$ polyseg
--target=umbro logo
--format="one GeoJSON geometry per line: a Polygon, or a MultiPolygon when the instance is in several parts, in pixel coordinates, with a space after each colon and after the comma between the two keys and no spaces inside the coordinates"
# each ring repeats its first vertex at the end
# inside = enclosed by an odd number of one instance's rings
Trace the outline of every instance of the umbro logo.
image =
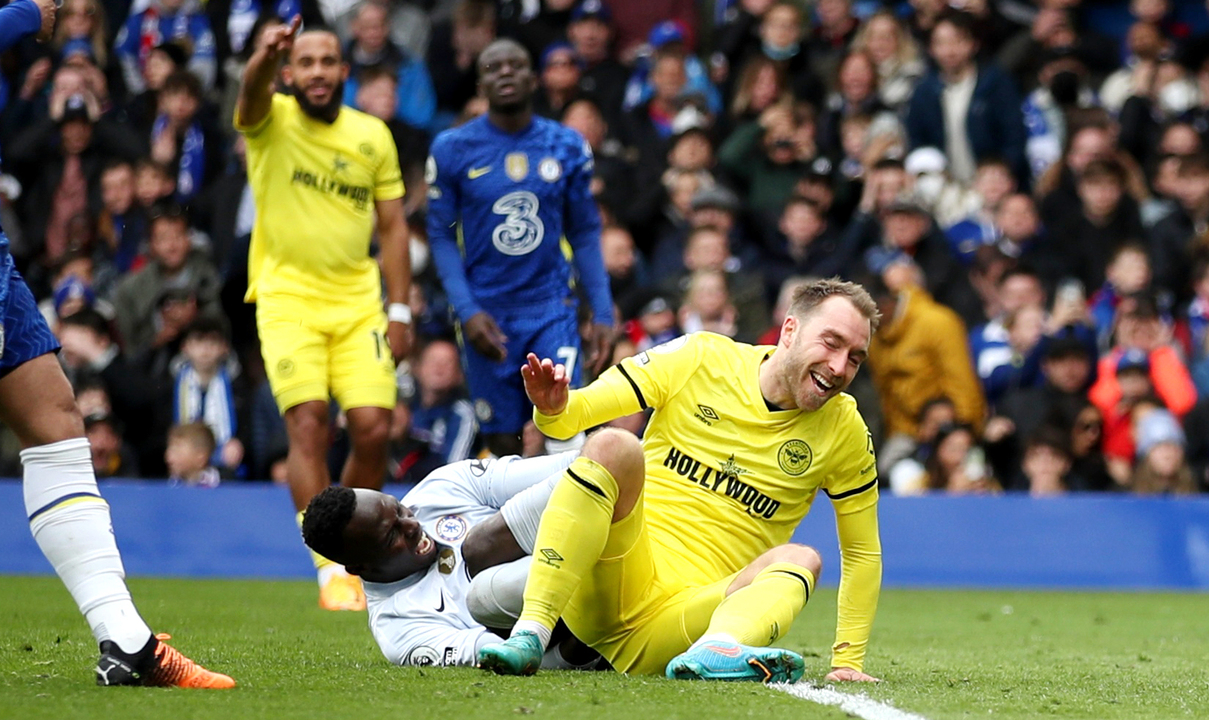
{"type": "Polygon", "coordinates": [[[699,404],[694,415],[697,419],[708,426],[712,426],[712,424],[720,419],[719,416],[714,409],[708,406],[699,404]]]}
{"type": "Polygon", "coordinates": [[[491,172],[491,167],[489,166],[478,168],[472,168],[469,170],[467,176],[471,181],[491,172]]]}
{"type": "Polygon", "coordinates": [[[560,568],[559,564],[565,560],[558,552],[551,548],[544,548],[538,551],[541,556],[537,561],[545,563],[555,568],[560,568]]]}

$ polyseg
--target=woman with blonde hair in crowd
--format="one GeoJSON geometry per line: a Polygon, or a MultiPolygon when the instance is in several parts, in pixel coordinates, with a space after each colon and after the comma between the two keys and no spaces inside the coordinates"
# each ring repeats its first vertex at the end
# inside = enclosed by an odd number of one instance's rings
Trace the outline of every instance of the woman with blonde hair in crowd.
{"type": "Polygon", "coordinates": [[[64,0],[58,14],[58,19],[52,41],[52,46],[56,52],[65,55],[86,44],[91,53],[91,57],[97,66],[107,70],[110,57],[107,40],[108,34],[105,13],[98,0],[64,0]]]}
{"type": "Polygon", "coordinates": [[[924,75],[926,68],[917,43],[905,25],[890,10],[880,10],[869,17],[855,36],[851,50],[866,52],[876,65],[879,80],[878,87],[879,98],[886,107],[897,112],[903,111],[919,79],[924,75]]]}
{"type": "Polygon", "coordinates": [[[738,76],[732,100],[723,130],[732,129],[743,122],[757,120],[763,111],[779,103],[787,103],[791,100],[784,69],[776,62],[762,55],[756,55],[744,64],[738,76]]]}

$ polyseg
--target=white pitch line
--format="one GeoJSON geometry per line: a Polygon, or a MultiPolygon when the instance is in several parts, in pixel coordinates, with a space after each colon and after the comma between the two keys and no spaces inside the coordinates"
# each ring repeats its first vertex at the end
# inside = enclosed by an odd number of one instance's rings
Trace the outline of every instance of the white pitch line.
{"type": "Polygon", "coordinates": [[[866,720],[927,720],[922,716],[901,710],[863,695],[843,693],[829,688],[818,687],[804,682],[793,684],[778,683],[769,686],[793,696],[819,704],[838,707],[845,712],[866,720]]]}

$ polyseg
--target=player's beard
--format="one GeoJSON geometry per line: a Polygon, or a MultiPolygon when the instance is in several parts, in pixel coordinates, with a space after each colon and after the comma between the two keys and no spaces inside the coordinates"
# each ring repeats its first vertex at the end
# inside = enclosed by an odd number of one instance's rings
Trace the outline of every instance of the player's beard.
{"type": "Polygon", "coordinates": [[[340,80],[334,85],[327,102],[321,105],[317,105],[309,101],[304,88],[296,84],[290,86],[300,107],[308,116],[330,123],[335,121],[342,103],[344,92],[344,81],[340,80]]]}

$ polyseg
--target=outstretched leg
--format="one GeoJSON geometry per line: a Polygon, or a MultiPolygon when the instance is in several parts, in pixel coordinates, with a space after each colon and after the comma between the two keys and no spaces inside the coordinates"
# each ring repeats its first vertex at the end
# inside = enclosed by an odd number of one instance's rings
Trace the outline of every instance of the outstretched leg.
{"type": "Polygon", "coordinates": [[[229,688],[235,684],[232,678],[203,669],[154,636],[138,613],[124,581],[124,570],[112,529],[108,506],[97,489],[89,445],[71,388],[53,354],[43,354],[18,366],[0,380],[0,418],[17,436],[25,449],[20,453],[24,469],[24,499],[33,537],[78,605],[103,653],[96,669],[98,684],[178,685],[184,687],[229,688]]]}

